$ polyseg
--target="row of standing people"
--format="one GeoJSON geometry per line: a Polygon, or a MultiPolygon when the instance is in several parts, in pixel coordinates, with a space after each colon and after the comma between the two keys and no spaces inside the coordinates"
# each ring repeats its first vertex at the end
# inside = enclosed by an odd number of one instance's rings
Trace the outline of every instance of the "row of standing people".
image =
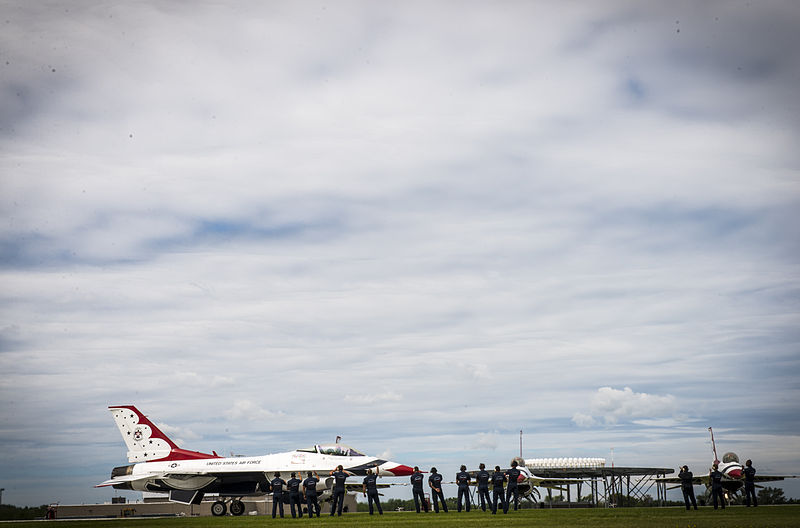
{"type": "MultiPolygon", "coordinates": [[[[280,473],[276,472],[270,484],[273,496],[272,517],[284,517],[283,498],[284,493],[288,494],[291,516],[303,518],[302,503],[305,502],[309,517],[320,516],[320,508],[316,486],[320,479],[316,472],[308,472],[306,480],[300,480],[294,472],[288,482],[280,478],[280,473]]],[[[520,473],[515,460],[511,468],[504,472],[497,465],[493,474],[486,471],[485,464],[481,463],[476,479],[481,508],[484,512],[489,507],[494,515],[497,511],[498,501],[504,513],[508,512],[512,495],[514,500],[514,510],[518,509],[519,500],[518,481],[520,473]],[[489,498],[489,482],[493,487],[493,499],[489,498]],[[507,487],[504,491],[504,486],[507,481],[507,487]]],[[[341,465],[329,474],[334,478],[330,515],[341,515],[346,491],[345,482],[348,476],[341,465]]],[[[362,491],[368,499],[369,511],[371,516],[376,508],[379,514],[383,514],[377,486],[377,474],[369,468],[362,484],[362,491]]],[[[440,501],[445,514],[448,511],[442,488],[442,477],[434,466],[428,479],[434,512],[438,513],[440,501]]],[[[462,465],[456,476],[456,482],[458,486],[458,511],[462,511],[462,498],[468,512],[471,508],[469,489],[471,477],[466,471],[466,467],[462,465]]],[[[414,471],[411,477],[412,490],[417,513],[422,509],[427,513],[429,504],[425,501],[423,487],[424,477],[418,467],[414,467],[414,471]]]]}
{"type": "MultiPolygon", "coordinates": [[[[292,517],[303,517],[302,502],[306,504],[309,517],[321,516],[316,486],[320,479],[316,472],[308,472],[306,480],[300,480],[293,472],[289,481],[284,481],[276,471],[270,485],[273,496],[272,517],[284,517],[283,494],[287,492],[292,517]]],[[[497,466],[491,475],[485,468],[482,462],[475,477],[481,510],[486,511],[487,507],[496,515],[498,503],[507,515],[512,495],[514,499],[514,510],[518,509],[519,497],[518,482],[520,475],[517,462],[512,460],[511,469],[503,471],[497,466]],[[493,490],[491,500],[489,493],[490,482],[493,490]]],[[[349,475],[340,464],[330,475],[334,478],[334,483],[330,515],[341,515],[346,491],[345,482],[349,475]]],[[[370,516],[377,508],[379,515],[383,514],[377,486],[377,474],[369,468],[362,484],[362,491],[368,499],[370,516]]],[[[446,501],[442,489],[443,476],[433,467],[428,478],[434,512],[438,514],[440,502],[444,513],[448,512],[446,501]]],[[[469,487],[472,478],[463,464],[455,477],[458,490],[457,509],[461,512],[463,503],[467,512],[471,510],[469,487]]],[[[416,465],[411,479],[413,499],[417,513],[429,511],[423,488],[424,476],[416,465]]],[[[682,482],[681,486],[687,511],[692,506],[697,509],[693,487],[694,481],[693,473],[685,465],[680,468],[679,477],[682,482]]],[[[711,482],[713,507],[718,509],[718,502],[725,508],[722,483],[723,475],[715,462],[709,473],[711,482]]],[[[758,505],[755,490],[755,470],[750,459],[743,471],[745,479],[745,503],[749,508],[752,497],[754,507],[758,505]]]]}
{"type": "MultiPolygon", "coordinates": [[[[498,500],[503,511],[507,515],[512,495],[514,500],[514,511],[519,508],[519,496],[518,481],[521,473],[517,466],[517,462],[513,461],[509,470],[502,471],[498,465],[491,475],[485,468],[485,464],[481,463],[475,476],[481,509],[485,512],[488,506],[493,514],[497,514],[498,500]],[[492,500],[489,496],[489,486],[491,482],[493,489],[492,500]]],[[[443,510],[446,514],[448,510],[442,487],[442,476],[434,466],[428,479],[428,483],[431,490],[432,505],[435,513],[439,513],[439,502],[443,510]]],[[[471,480],[471,476],[466,470],[466,466],[462,465],[456,476],[456,482],[458,489],[457,509],[461,512],[463,503],[467,512],[471,510],[469,487],[471,480]]],[[[424,477],[416,465],[411,480],[413,497],[417,514],[421,512],[421,507],[427,513],[428,505],[424,497],[423,485],[424,477]]]]}
{"type": "MultiPolygon", "coordinates": [[[[713,505],[714,509],[718,509],[718,502],[724,510],[725,506],[724,492],[722,484],[724,474],[719,471],[718,463],[714,463],[709,472],[709,476],[711,483],[711,490],[713,505]]],[[[690,510],[690,503],[696,511],[697,506],[693,488],[694,484],[694,479],[693,475],[686,464],[680,468],[679,477],[681,481],[681,489],[683,494],[686,510],[690,510]]],[[[743,470],[744,478],[745,504],[749,508],[752,497],[753,507],[758,506],[755,491],[755,476],[756,470],[752,465],[752,461],[748,459],[743,470]]]]}
{"type": "MultiPolygon", "coordinates": [[[[272,505],[272,517],[284,517],[284,493],[288,494],[290,509],[292,517],[303,517],[302,505],[305,501],[309,517],[320,516],[320,508],[316,486],[320,480],[317,472],[308,472],[306,479],[301,481],[293,471],[290,480],[285,481],[280,477],[280,473],[276,472],[273,479],[270,483],[273,498],[272,505]],[[302,487],[302,503],[301,501],[301,486],[302,487]]],[[[346,491],[345,482],[349,474],[343,471],[343,466],[339,465],[330,475],[334,478],[334,485],[332,491],[332,501],[330,515],[342,516],[344,498],[346,491]]],[[[368,468],[367,474],[363,481],[363,486],[362,490],[368,498],[370,515],[373,515],[373,502],[377,507],[379,514],[383,514],[377,487],[377,473],[368,468]]]]}
{"type": "Polygon", "coordinates": [[[305,502],[309,517],[313,517],[315,512],[319,518],[320,510],[316,486],[320,479],[317,473],[309,471],[305,480],[300,480],[294,472],[291,473],[291,477],[288,481],[284,481],[281,477],[279,472],[274,473],[274,479],[269,483],[272,493],[272,517],[275,518],[278,513],[282,519],[284,516],[284,494],[288,495],[291,514],[293,518],[297,516],[303,517],[302,503],[305,502]],[[302,501],[301,500],[301,486],[302,488],[302,501]]]}

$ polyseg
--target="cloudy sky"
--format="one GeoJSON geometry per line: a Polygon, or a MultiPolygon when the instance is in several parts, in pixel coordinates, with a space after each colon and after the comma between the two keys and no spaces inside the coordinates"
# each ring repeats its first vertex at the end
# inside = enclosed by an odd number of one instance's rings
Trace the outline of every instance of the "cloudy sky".
{"type": "MultiPolygon", "coordinates": [[[[114,490],[92,488],[127,458],[107,406],[134,403],[187,449],[254,455],[332,441],[337,435],[362,451],[454,474],[458,465],[505,464],[519,451],[519,430],[524,430],[524,456],[614,456],[615,464],[707,468],[712,456],[706,427],[714,426],[720,449],[752,458],[760,473],[800,473],[800,227],[800,40],[797,2],[515,2],[314,2],[36,2],[1,0],[0,9],[0,470],[4,503],[24,505],[110,500],[114,490]]],[[[800,498],[800,485],[791,484],[786,494],[800,498]]]]}

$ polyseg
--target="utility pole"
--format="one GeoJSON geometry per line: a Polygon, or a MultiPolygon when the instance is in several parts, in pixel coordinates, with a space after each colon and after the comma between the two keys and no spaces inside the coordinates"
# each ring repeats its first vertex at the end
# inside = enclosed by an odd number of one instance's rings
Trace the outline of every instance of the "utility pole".
{"type": "Polygon", "coordinates": [[[0,505],[2,505],[2,493],[4,490],[4,488],[0,488],[0,505]]]}

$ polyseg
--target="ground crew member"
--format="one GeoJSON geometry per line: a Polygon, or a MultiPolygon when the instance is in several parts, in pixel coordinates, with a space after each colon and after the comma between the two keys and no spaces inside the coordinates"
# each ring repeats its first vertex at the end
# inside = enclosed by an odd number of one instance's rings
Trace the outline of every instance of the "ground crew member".
{"type": "Polygon", "coordinates": [[[506,511],[504,496],[504,491],[505,473],[501,471],[500,467],[497,465],[491,479],[492,480],[493,492],[492,514],[496,514],[497,510],[498,497],[500,502],[500,506],[506,511]]]}
{"type": "Polygon", "coordinates": [[[519,498],[518,485],[518,479],[521,473],[517,468],[518,464],[515,459],[511,464],[511,468],[505,472],[507,478],[508,484],[506,491],[506,495],[504,507],[504,513],[507,513],[510,503],[510,499],[513,493],[514,499],[514,511],[518,510],[518,502],[519,498]]]}
{"type": "Polygon", "coordinates": [[[485,513],[487,504],[488,504],[491,509],[491,502],[489,496],[489,488],[490,474],[485,469],[485,464],[481,463],[479,466],[479,471],[476,475],[477,487],[481,508],[485,513]]]}
{"type": "Polygon", "coordinates": [[[342,511],[345,492],[345,481],[348,475],[348,474],[343,471],[343,465],[338,465],[335,471],[329,473],[335,478],[330,515],[333,516],[336,509],[338,516],[342,516],[342,511]]]}
{"type": "Polygon", "coordinates": [[[431,474],[428,479],[429,485],[432,491],[431,495],[435,514],[439,512],[438,502],[441,501],[444,512],[447,513],[448,511],[445,499],[442,490],[442,476],[438,474],[437,470],[434,466],[431,470],[431,474]]]}
{"type": "Polygon", "coordinates": [[[456,475],[456,482],[458,486],[457,512],[461,512],[462,508],[462,497],[463,495],[466,505],[466,511],[470,512],[470,497],[469,490],[470,476],[466,471],[466,466],[462,465],[459,472],[456,475]]]}
{"type": "Polygon", "coordinates": [[[749,458],[746,462],[746,466],[743,471],[745,479],[744,490],[745,488],[745,503],[746,507],[750,507],[750,498],[752,495],[753,506],[757,508],[757,500],[755,490],[755,481],[754,479],[756,471],[752,466],[752,462],[749,458]]]}
{"type": "Polygon", "coordinates": [[[309,518],[313,518],[315,510],[318,519],[320,515],[320,507],[317,493],[316,486],[319,481],[319,478],[316,472],[309,471],[307,474],[307,478],[303,481],[303,494],[307,507],[309,518]]]}
{"type": "Polygon", "coordinates": [[[695,510],[697,510],[697,506],[693,486],[693,474],[688,470],[688,466],[684,465],[680,470],[678,477],[681,481],[681,487],[685,503],[686,510],[690,510],[690,501],[695,510]]]}
{"type": "Polygon", "coordinates": [[[424,477],[416,465],[410,478],[412,486],[412,493],[417,514],[420,513],[420,502],[425,513],[428,513],[428,505],[424,496],[423,485],[424,477]]]}
{"type": "Polygon", "coordinates": [[[297,517],[302,518],[303,515],[302,510],[302,505],[300,497],[300,486],[302,481],[296,477],[296,473],[292,472],[290,480],[286,484],[289,495],[290,510],[293,518],[297,517]],[[295,509],[297,509],[298,515],[296,515],[295,509]]]}
{"type": "Polygon", "coordinates": [[[373,516],[373,502],[374,502],[380,515],[383,514],[379,498],[379,495],[377,485],[377,476],[371,469],[367,469],[367,474],[363,481],[362,493],[368,498],[369,514],[373,516]]]}
{"type": "Polygon", "coordinates": [[[718,469],[718,464],[714,463],[709,475],[712,482],[712,492],[713,506],[715,510],[718,509],[718,497],[721,504],[722,509],[725,509],[725,502],[723,493],[722,482],[723,474],[718,469]]]}
{"type": "Polygon", "coordinates": [[[279,508],[280,516],[282,518],[284,517],[283,500],[283,488],[287,483],[280,478],[280,472],[274,472],[274,478],[271,482],[273,503],[272,508],[272,517],[276,518],[276,508],[279,508]]]}

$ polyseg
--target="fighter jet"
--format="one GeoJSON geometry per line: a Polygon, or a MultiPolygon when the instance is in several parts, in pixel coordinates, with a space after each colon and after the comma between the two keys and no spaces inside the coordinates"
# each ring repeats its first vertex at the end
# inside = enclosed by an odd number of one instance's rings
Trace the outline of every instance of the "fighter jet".
{"type": "MultiPolygon", "coordinates": [[[[708,430],[711,436],[711,440],[714,459],[713,463],[718,465],[718,469],[723,475],[722,486],[728,496],[743,489],[744,485],[744,478],[743,467],[738,456],[733,452],[728,452],[724,454],[721,461],[718,458],[714,438],[713,431],[710,426],[708,430]]],[[[762,475],[756,474],[754,478],[755,482],[766,482],[779,481],[789,478],[797,478],[797,476],[785,475],[762,475]]],[[[703,475],[695,475],[693,479],[693,485],[704,485],[709,489],[711,486],[711,480],[709,474],[703,475]]],[[[656,481],[671,484],[676,484],[680,485],[681,481],[678,477],[664,477],[656,479],[656,481]]]]}
{"type": "Polygon", "coordinates": [[[219,498],[212,506],[212,515],[223,516],[228,509],[227,499],[231,515],[243,515],[245,508],[240,499],[245,496],[260,495],[269,490],[269,482],[278,471],[285,480],[293,472],[303,477],[310,471],[319,473],[321,480],[316,487],[323,501],[331,494],[333,480],[329,473],[340,465],[351,475],[365,475],[368,469],[373,469],[381,476],[409,476],[414,472],[411,467],[363,454],[340,443],[316,445],[311,447],[288,452],[251,457],[221,457],[215,452],[205,453],[181,449],[132,404],[108,407],[128,448],[128,461],[132,464],[113,468],[111,478],[94,487],[111,486],[116,489],[169,493],[169,501],[198,505],[206,493],[218,494],[219,498]]]}

